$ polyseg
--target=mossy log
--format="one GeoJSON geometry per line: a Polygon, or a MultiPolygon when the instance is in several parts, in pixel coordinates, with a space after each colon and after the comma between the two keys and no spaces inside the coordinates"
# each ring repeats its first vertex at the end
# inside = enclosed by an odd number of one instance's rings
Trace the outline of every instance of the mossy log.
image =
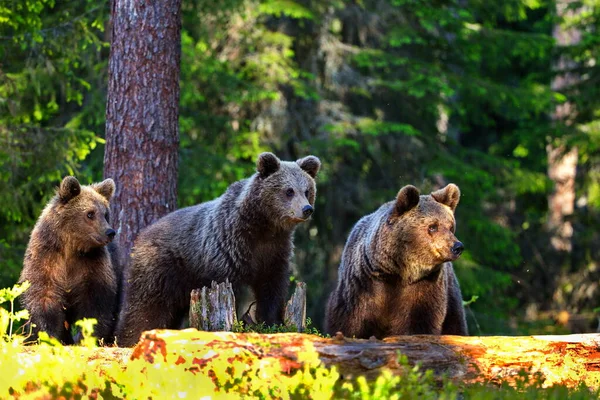
{"type": "Polygon", "coordinates": [[[201,359],[226,350],[243,349],[257,355],[264,361],[279,361],[291,372],[303,366],[298,354],[314,350],[324,365],[336,367],[344,379],[350,379],[362,375],[374,380],[384,368],[398,374],[405,368],[398,362],[398,353],[405,355],[410,364],[420,363],[424,369],[432,369],[439,380],[444,375],[458,383],[515,383],[522,371],[539,377],[545,387],[557,384],[574,387],[583,382],[594,389],[600,386],[600,334],[590,334],[554,336],[492,337],[427,336],[429,335],[389,337],[384,340],[366,340],[345,338],[341,335],[328,339],[306,334],[239,334],[227,332],[199,332],[192,328],[180,331],[158,330],[145,332],[140,342],[133,350],[132,359],[142,359],[152,363],[157,360],[177,359],[179,353],[201,359]]]}

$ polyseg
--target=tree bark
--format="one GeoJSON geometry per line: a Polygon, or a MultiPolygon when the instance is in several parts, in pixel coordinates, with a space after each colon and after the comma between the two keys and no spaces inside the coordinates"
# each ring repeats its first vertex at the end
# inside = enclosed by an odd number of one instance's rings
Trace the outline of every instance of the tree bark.
{"type": "Polygon", "coordinates": [[[106,144],[104,160],[104,178],[114,178],[116,185],[116,192],[111,204],[112,223],[117,233],[123,253],[128,256],[134,240],[140,230],[176,208],[179,134],[178,129],[178,116],[180,60],[181,0],[157,0],[153,2],[139,2],[128,0],[113,0],[111,9],[112,27],[106,119],[106,144]]]}
{"type": "MultiPolygon", "coordinates": [[[[552,297],[552,303],[554,307],[561,308],[569,307],[567,296],[564,290],[565,284],[572,281],[567,272],[570,268],[573,245],[574,228],[571,219],[575,210],[576,194],[576,179],[578,160],[578,149],[575,147],[568,149],[563,138],[557,137],[550,141],[546,147],[548,164],[547,171],[548,176],[554,185],[553,190],[548,196],[548,217],[546,225],[550,237],[549,256],[547,260],[548,267],[547,272],[555,282],[552,297]]],[[[560,19],[573,17],[574,10],[567,8],[575,0],[556,0],[556,13],[559,19],[553,30],[553,36],[559,49],[576,44],[581,40],[581,32],[574,28],[567,29],[561,25],[560,19]]],[[[563,54],[555,62],[554,68],[558,73],[551,82],[552,91],[563,91],[578,82],[579,78],[576,74],[568,71],[575,66],[575,62],[563,54]]],[[[576,115],[575,105],[567,101],[556,106],[551,116],[557,131],[562,127],[572,125],[576,115]]]]}
{"type": "MultiPolygon", "coordinates": [[[[192,290],[191,294],[189,316],[190,327],[204,331],[232,331],[237,320],[236,315],[236,302],[232,286],[230,282],[218,283],[212,280],[210,288],[206,287],[192,290]]],[[[294,326],[298,332],[303,332],[306,328],[306,284],[302,282],[297,282],[295,291],[286,305],[284,323],[289,326],[294,326]]],[[[253,302],[241,319],[247,325],[255,324],[255,302],[253,302]]]]}
{"type": "MultiPolygon", "coordinates": [[[[568,218],[573,214],[575,202],[575,182],[578,159],[578,153],[577,148],[567,149],[560,141],[547,144],[548,164],[548,176],[554,183],[554,189],[548,198],[549,215],[547,225],[551,233],[551,246],[554,251],[560,253],[570,253],[572,249],[573,226],[568,218]]],[[[578,43],[581,39],[581,32],[575,29],[565,29],[558,22],[553,31],[553,36],[558,46],[568,46],[578,43]]],[[[574,105],[568,101],[556,106],[552,116],[555,124],[563,124],[570,125],[575,115],[574,105]]],[[[560,91],[577,83],[579,77],[569,72],[563,72],[554,77],[550,87],[555,91],[560,91]]],[[[573,12],[567,8],[574,0],[557,0],[556,5],[556,12],[559,17],[571,16],[573,12]]],[[[563,55],[557,60],[555,67],[556,71],[566,71],[574,66],[574,62],[563,55]]]]}
{"type": "Polygon", "coordinates": [[[284,320],[286,325],[291,325],[295,326],[298,332],[304,332],[306,328],[306,284],[303,282],[297,282],[295,290],[292,296],[288,302],[285,311],[285,316],[284,320]]]}
{"type": "Polygon", "coordinates": [[[339,336],[329,339],[303,334],[277,334],[271,335],[199,332],[192,328],[180,331],[156,330],[145,333],[141,342],[133,349],[132,359],[140,359],[152,363],[156,360],[160,362],[181,361],[180,356],[203,360],[207,354],[226,354],[230,350],[248,351],[252,354],[260,354],[261,362],[279,361],[283,365],[292,366],[292,370],[303,368],[298,354],[314,349],[325,366],[336,366],[344,379],[351,379],[363,374],[370,380],[375,379],[386,368],[398,375],[405,369],[398,361],[398,352],[406,356],[411,364],[421,363],[423,369],[432,369],[440,380],[443,373],[458,383],[504,383],[515,384],[521,370],[525,370],[528,375],[539,374],[545,387],[557,384],[574,387],[583,382],[594,388],[600,384],[600,334],[590,334],[547,336],[497,337],[431,336],[427,335],[390,337],[383,340],[350,339],[339,336]]]}
{"type": "Polygon", "coordinates": [[[212,280],[211,288],[205,287],[192,290],[191,294],[190,309],[189,313],[190,327],[200,330],[207,331],[232,331],[236,320],[236,307],[235,298],[231,283],[227,281],[219,284],[212,280]]]}

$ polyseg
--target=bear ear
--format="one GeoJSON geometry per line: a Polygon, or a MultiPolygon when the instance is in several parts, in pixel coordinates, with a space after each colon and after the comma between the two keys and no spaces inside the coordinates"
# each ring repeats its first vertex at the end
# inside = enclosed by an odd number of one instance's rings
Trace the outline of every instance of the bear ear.
{"type": "Polygon", "coordinates": [[[104,197],[109,201],[110,201],[116,189],[115,183],[112,179],[108,178],[103,181],[102,182],[91,185],[94,190],[104,197]]]}
{"type": "Polygon", "coordinates": [[[407,185],[402,188],[398,193],[396,198],[395,211],[397,215],[401,215],[415,207],[419,202],[420,197],[420,193],[418,189],[411,185],[407,185]]]}
{"type": "Polygon", "coordinates": [[[460,191],[457,185],[450,183],[445,187],[441,189],[431,193],[431,196],[438,202],[442,204],[446,205],[451,208],[453,212],[454,212],[459,202],[460,196],[460,191]]]}
{"type": "Polygon", "coordinates": [[[295,162],[300,166],[300,168],[309,174],[314,179],[320,169],[321,165],[320,159],[315,156],[309,155],[309,156],[299,159],[295,162]]]}
{"type": "Polygon", "coordinates": [[[62,181],[58,190],[58,194],[61,200],[65,203],[69,201],[73,198],[79,195],[81,191],[81,186],[79,182],[75,177],[71,176],[66,176],[62,181]]]}
{"type": "Polygon", "coordinates": [[[257,161],[257,171],[263,179],[279,170],[280,166],[280,161],[273,153],[267,152],[263,152],[265,153],[260,154],[257,161]]]}

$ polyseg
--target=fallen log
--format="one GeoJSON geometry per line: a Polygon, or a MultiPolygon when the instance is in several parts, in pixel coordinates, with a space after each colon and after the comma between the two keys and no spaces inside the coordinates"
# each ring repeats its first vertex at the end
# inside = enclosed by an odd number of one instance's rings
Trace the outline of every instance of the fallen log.
{"type": "Polygon", "coordinates": [[[423,335],[390,337],[383,340],[347,339],[340,334],[331,339],[303,334],[239,334],[228,332],[203,332],[192,329],[178,331],[159,330],[145,332],[140,342],[133,350],[131,359],[149,362],[181,362],[183,355],[187,358],[192,357],[197,365],[222,353],[245,351],[260,358],[262,362],[278,362],[289,372],[302,368],[301,354],[314,351],[325,366],[335,366],[343,379],[350,379],[362,375],[374,380],[385,368],[399,375],[407,368],[397,361],[399,352],[407,357],[410,365],[420,363],[423,369],[432,369],[439,380],[444,375],[460,384],[507,382],[514,385],[523,370],[529,375],[536,374],[543,382],[543,387],[561,384],[571,388],[583,383],[593,388],[600,387],[600,334],[565,335],[561,336],[484,337],[436,336],[423,335]]]}

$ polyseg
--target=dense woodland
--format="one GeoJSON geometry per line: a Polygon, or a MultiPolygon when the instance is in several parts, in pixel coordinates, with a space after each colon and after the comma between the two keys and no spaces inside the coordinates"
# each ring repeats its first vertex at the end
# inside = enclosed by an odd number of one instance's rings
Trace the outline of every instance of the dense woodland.
{"type": "MultiPolygon", "coordinates": [[[[325,300],[335,282],[340,255],[348,234],[358,219],[394,197],[401,186],[412,183],[426,193],[451,181],[460,186],[463,195],[457,210],[457,235],[467,248],[455,266],[468,307],[470,334],[519,334],[535,332],[595,331],[600,303],[600,94],[600,71],[597,61],[600,50],[600,1],[522,0],[373,0],[356,1],[290,0],[185,0],[182,5],[179,125],[179,163],[178,184],[178,208],[218,197],[229,184],[253,173],[257,154],[271,150],[283,159],[296,159],[311,153],[322,159],[315,215],[297,231],[293,279],[308,282],[308,313],[316,327],[321,328],[325,300]]],[[[28,237],[38,215],[64,175],[73,174],[85,183],[102,180],[107,106],[110,3],[87,0],[3,0],[0,7],[0,287],[10,287],[18,278],[28,237]]]]}

